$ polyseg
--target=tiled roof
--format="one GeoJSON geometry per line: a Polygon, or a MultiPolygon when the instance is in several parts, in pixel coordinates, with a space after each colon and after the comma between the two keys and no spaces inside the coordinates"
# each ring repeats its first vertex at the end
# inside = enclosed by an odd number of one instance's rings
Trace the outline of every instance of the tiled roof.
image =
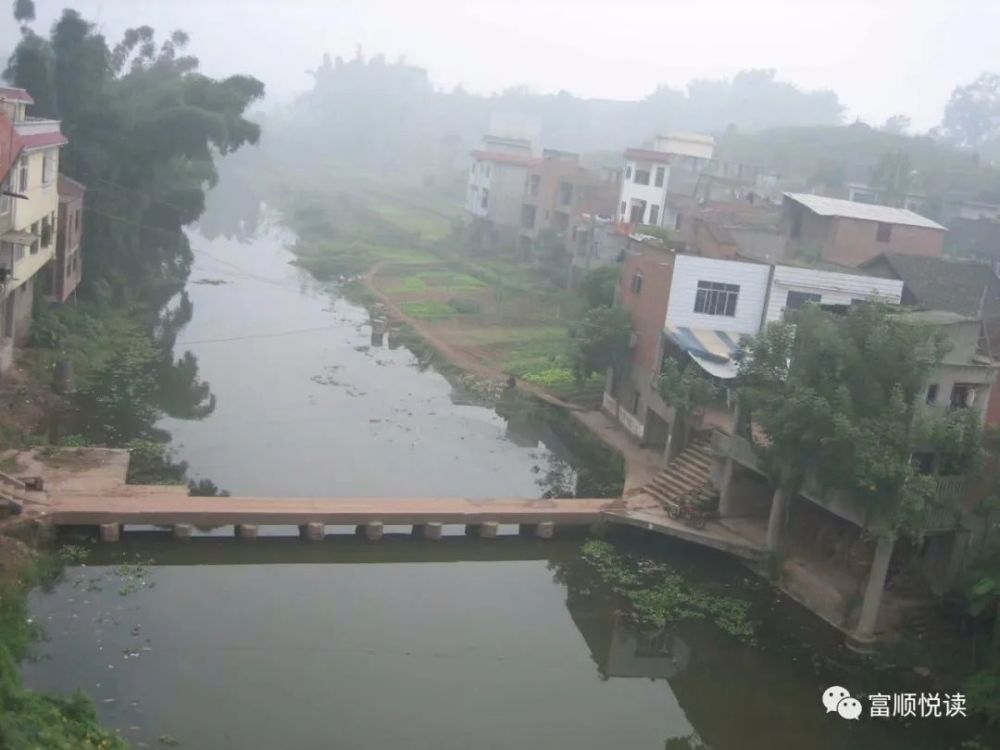
{"type": "Polygon", "coordinates": [[[60,201],[66,202],[83,198],[86,190],[84,185],[61,173],[58,175],[57,188],[60,201]]]}
{"type": "Polygon", "coordinates": [[[68,143],[68,139],[58,131],[42,133],[24,135],[18,135],[18,140],[24,150],[64,145],[68,143]]]}
{"type": "Polygon", "coordinates": [[[666,163],[670,160],[669,153],[647,149],[633,148],[627,148],[625,152],[625,158],[640,161],[649,161],[666,163]]]}
{"type": "Polygon", "coordinates": [[[865,267],[877,266],[882,260],[897,278],[902,280],[914,303],[923,309],[948,311],[964,316],[978,316],[991,317],[1000,314],[1000,281],[989,265],[973,261],[886,253],[867,263],[865,267]]]}
{"type": "Polygon", "coordinates": [[[906,225],[946,231],[945,227],[927,218],[908,210],[880,205],[863,203],[804,193],[783,193],[786,198],[799,203],[820,216],[832,216],[901,225],[906,225]]]}
{"type": "Polygon", "coordinates": [[[34,100],[26,90],[22,88],[8,87],[0,87],[0,99],[5,99],[9,101],[14,101],[23,102],[30,105],[34,104],[34,100]]]}

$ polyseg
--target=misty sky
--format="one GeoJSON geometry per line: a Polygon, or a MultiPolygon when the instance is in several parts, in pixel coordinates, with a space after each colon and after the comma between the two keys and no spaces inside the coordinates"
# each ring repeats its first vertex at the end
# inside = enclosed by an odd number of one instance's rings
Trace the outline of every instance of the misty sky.
{"type": "MultiPolygon", "coordinates": [[[[435,84],[449,88],[459,83],[472,91],[487,93],[520,83],[542,93],[564,89],[588,97],[639,99],[663,82],[679,88],[694,77],[726,77],[745,67],[776,67],[779,78],[808,89],[829,87],[839,93],[851,119],[856,115],[875,125],[897,111],[911,115],[917,129],[937,124],[952,88],[988,69],[1000,72],[1000,47],[995,40],[1000,23],[1000,3],[989,0],[883,0],[824,2],[817,0],[532,0],[74,0],[37,0],[36,30],[46,29],[65,6],[76,7],[114,41],[126,27],[147,23],[161,32],[180,27],[192,34],[191,51],[200,57],[207,74],[250,73],[264,80],[272,97],[281,99],[310,85],[306,70],[316,67],[323,53],[350,57],[359,43],[367,53],[383,52],[392,59],[400,55],[428,69],[435,84]]],[[[5,19],[0,24],[0,52],[8,52],[17,41],[17,29],[5,19]]]]}

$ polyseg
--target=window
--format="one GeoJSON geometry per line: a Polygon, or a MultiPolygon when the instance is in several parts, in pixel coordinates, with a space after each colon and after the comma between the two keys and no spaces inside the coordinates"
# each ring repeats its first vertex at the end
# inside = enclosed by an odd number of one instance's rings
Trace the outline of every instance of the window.
{"type": "Polygon", "coordinates": [[[649,224],[654,225],[658,225],[659,219],[659,206],[655,204],[650,206],[649,224]]]}
{"type": "Polygon", "coordinates": [[[786,312],[790,310],[798,310],[810,303],[820,303],[822,295],[818,294],[793,291],[789,291],[786,300],[785,308],[786,312]]]}
{"type": "Polygon", "coordinates": [[[632,292],[637,295],[641,294],[642,285],[642,281],[643,281],[641,272],[636,272],[633,276],[631,281],[630,288],[632,292]]]}
{"type": "Polygon", "coordinates": [[[28,186],[29,169],[27,160],[23,157],[22,157],[19,163],[19,172],[18,191],[22,193],[26,191],[28,186]]]}
{"type": "Polygon", "coordinates": [[[559,187],[559,202],[561,206],[567,206],[571,204],[573,196],[573,184],[566,182],[560,182],[559,187]]]}
{"type": "Polygon", "coordinates": [[[620,210],[622,217],[623,219],[627,211],[627,206],[625,201],[621,202],[620,210]]]}
{"type": "Polygon", "coordinates": [[[13,199],[8,195],[5,194],[12,189],[12,183],[10,179],[0,183],[0,215],[5,215],[9,213],[11,209],[13,199]]]}
{"type": "Polygon", "coordinates": [[[644,185],[649,185],[650,179],[650,172],[647,170],[642,170],[637,168],[635,173],[634,183],[644,185]]]}
{"type": "Polygon", "coordinates": [[[936,404],[937,400],[938,392],[939,388],[938,384],[930,384],[927,389],[926,396],[925,400],[928,405],[932,405],[936,404]]]}
{"type": "Polygon", "coordinates": [[[955,384],[951,390],[950,405],[953,409],[970,407],[974,404],[976,396],[976,390],[974,385],[966,384],[955,384]]]}
{"type": "Polygon", "coordinates": [[[720,316],[734,317],[735,315],[740,287],[737,285],[703,281],[698,281],[694,310],[695,313],[720,316]]]}
{"type": "Polygon", "coordinates": [[[74,227],[77,232],[79,232],[80,228],[81,214],[81,210],[78,209],[74,214],[74,227]]]}
{"type": "Polygon", "coordinates": [[[532,174],[530,177],[529,192],[531,196],[537,196],[539,191],[541,176],[537,174],[532,174]]]}
{"type": "Polygon", "coordinates": [[[625,178],[626,179],[630,179],[632,175],[632,166],[630,165],[626,165],[624,174],[625,178]]]}
{"type": "Polygon", "coordinates": [[[659,166],[656,170],[655,183],[656,187],[661,187],[664,185],[665,177],[665,167],[659,166]]]}
{"type": "Polygon", "coordinates": [[[527,229],[533,229],[535,225],[537,212],[536,206],[529,204],[524,204],[522,207],[522,214],[521,218],[522,228],[527,229]]]}
{"type": "Polygon", "coordinates": [[[631,207],[631,213],[629,219],[630,222],[636,224],[643,224],[646,211],[646,201],[640,200],[633,200],[633,203],[631,207]]]}
{"type": "Polygon", "coordinates": [[[887,243],[891,240],[892,225],[888,223],[879,222],[877,227],[876,238],[877,242],[887,243]]]}
{"type": "Polygon", "coordinates": [[[475,176],[477,172],[477,163],[473,162],[470,168],[470,171],[473,176],[475,176]]]}
{"type": "Polygon", "coordinates": [[[53,159],[49,152],[43,153],[42,162],[42,181],[45,186],[50,183],[52,179],[52,173],[53,159]]]}
{"type": "Polygon", "coordinates": [[[682,215],[678,213],[675,217],[674,226],[674,231],[680,231],[682,224],[682,215]]]}
{"type": "Polygon", "coordinates": [[[485,210],[488,208],[489,191],[487,188],[483,188],[482,192],[481,203],[481,208],[485,210]]]}

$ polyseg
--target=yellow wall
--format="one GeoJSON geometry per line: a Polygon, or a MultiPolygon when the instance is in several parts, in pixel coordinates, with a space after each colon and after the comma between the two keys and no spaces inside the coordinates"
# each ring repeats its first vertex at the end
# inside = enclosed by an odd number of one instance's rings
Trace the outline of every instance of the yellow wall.
{"type": "MultiPolygon", "coordinates": [[[[57,177],[59,165],[59,148],[50,148],[28,152],[27,157],[29,176],[27,188],[24,194],[28,196],[27,200],[19,199],[14,200],[15,211],[14,226],[17,230],[26,231],[32,223],[58,211],[57,177]],[[49,171],[50,179],[47,184],[43,184],[43,157],[47,151],[53,161],[49,171]]],[[[20,185],[14,185],[16,191],[20,185]]]]}
{"type": "MultiPolygon", "coordinates": [[[[26,153],[29,173],[27,189],[23,192],[28,199],[14,199],[14,209],[13,228],[18,231],[29,231],[34,222],[41,224],[44,217],[49,216],[52,226],[51,240],[47,247],[39,247],[35,254],[25,248],[21,259],[14,264],[14,282],[7,289],[15,288],[29,280],[54,256],[57,239],[58,196],[57,184],[59,148],[49,148],[26,153]],[[47,151],[53,161],[49,170],[50,180],[43,184],[43,158],[47,151]]],[[[14,189],[19,190],[19,184],[14,184],[14,189]]]]}

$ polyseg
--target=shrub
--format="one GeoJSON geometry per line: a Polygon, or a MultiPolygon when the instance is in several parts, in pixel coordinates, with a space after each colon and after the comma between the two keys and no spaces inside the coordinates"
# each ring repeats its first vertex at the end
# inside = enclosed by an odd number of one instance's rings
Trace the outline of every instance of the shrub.
{"type": "Polygon", "coordinates": [[[474,314],[481,312],[481,305],[477,300],[471,299],[458,299],[454,298],[448,300],[448,304],[451,309],[458,313],[465,314],[474,314]]]}

